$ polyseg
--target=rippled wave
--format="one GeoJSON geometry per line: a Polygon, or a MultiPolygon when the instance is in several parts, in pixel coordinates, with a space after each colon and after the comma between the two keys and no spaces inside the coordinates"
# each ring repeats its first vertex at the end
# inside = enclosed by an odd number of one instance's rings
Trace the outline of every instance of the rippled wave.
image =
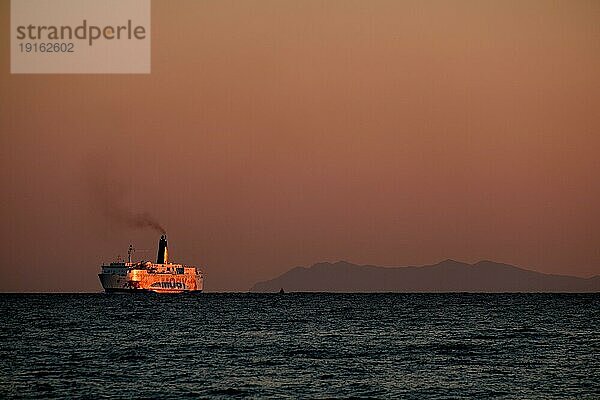
{"type": "Polygon", "coordinates": [[[349,397],[396,398],[600,398],[600,294],[297,294],[113,295],[97,294],[0,295],[0,398],[204,398],[209,397],[302,398],[349,397]]]}

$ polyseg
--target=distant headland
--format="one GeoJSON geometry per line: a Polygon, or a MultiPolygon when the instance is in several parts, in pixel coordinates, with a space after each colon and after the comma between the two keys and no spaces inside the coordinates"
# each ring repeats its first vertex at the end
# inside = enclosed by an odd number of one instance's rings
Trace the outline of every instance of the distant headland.
{"type": "Polygon", "coordinates": [[[253,292],[278,292],[281,288],[288,292],[600,292],[600,276],[585,278],[570,276],[546,274],[506,264],[489,261],[482,261],[472,264],[451,260],[446,260],[433,265],[401,267],[385,267],[370,265],[357,265],[343,261],[332,263],[327,262],[314,264],[310,267],[296,267],[274,279],[257,283],[249,290],[253,292]]]}

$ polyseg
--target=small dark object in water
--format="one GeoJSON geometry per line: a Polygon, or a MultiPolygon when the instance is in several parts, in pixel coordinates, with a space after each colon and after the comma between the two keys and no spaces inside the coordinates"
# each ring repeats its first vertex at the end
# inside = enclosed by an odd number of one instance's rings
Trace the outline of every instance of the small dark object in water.
{"type": "Polygon", "coordinates": [[[279,292],[279,294],[284,294],[285,292],[283,288],[281,288],[279,292]]]}

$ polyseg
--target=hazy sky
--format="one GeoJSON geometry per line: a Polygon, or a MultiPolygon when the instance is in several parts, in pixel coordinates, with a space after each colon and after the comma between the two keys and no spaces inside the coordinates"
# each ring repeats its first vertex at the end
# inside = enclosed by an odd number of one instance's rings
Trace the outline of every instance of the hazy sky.
{"type": "Polygon", "coordinates": [[[337,260],[384,265],[419,265],[451,258],[469,262],[490,258],[546,272],[588,276],[600,273],[600,1],[274,1],[157,1],[152,2],[152,73],[148,75],[11,75],[9,61],[9,0],[0,0],[0,161],[2,253],[0,291],[99,291],[99,264],[125,254],[129,243],[150,251],[137,256],[154,259],[158,235],[150,230],[136,230],[120,225],[100,211],[107,197],[133,212],[150,212],[166,227],[174,260],[207,267],[206,290],[247,290],[256,281],[270,278],[295,266],[337,260]]]}

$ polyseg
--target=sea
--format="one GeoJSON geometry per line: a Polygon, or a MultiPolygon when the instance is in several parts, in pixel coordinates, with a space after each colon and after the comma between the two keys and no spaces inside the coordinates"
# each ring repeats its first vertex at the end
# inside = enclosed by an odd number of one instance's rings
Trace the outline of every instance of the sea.
{"type": "Polygon", "coordinates": [[[171,295],[143,294],[0,294],[0,398],[87,399],[116,398],[180,399],[191,398],[369,398],[444,399],[453,398],[559,399],[600,399],[600,294],[356,294],[310,293],[260,294],[244,293],[207,293],[171,295]]]}

